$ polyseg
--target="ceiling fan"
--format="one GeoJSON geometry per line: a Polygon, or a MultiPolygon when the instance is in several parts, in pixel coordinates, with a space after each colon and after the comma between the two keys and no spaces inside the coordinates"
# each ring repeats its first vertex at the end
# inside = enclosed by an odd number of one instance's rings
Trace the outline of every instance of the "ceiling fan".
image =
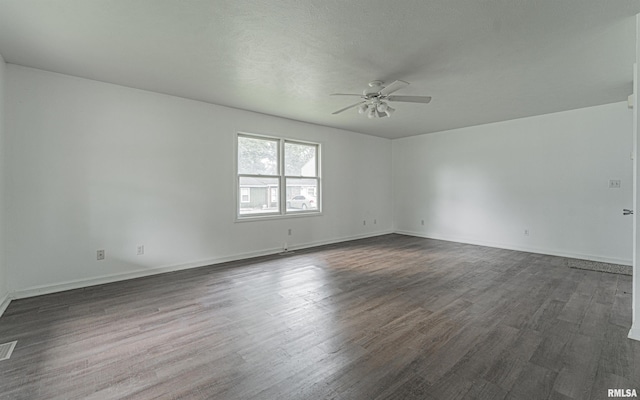
{"type": "Polygon", "coordinates": [[[334,115],[355,107],[359,106],[358,111],[361,114],[366,114],[369,119],[377,118],[390,117],[395,110],[386,102],[402,102],[421,103],[425,104],[430,102],[432,98],[429,96],[400,96],[391,94],[409,85],[409,83],[401,80],[397,80],[387,86],[383,86],[384,82],[375,79],[368,84],[369,88],[365,89],[362,94],[353,94],[335,93],[330,95],[335,96],[357,96],[362,98],[363,100],[348,106],[332,113],[334,115]]]}

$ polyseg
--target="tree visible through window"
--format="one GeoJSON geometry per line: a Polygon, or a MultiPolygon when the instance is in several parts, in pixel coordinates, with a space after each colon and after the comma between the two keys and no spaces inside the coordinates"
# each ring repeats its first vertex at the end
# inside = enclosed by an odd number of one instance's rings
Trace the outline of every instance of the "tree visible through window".
{"type": "Polygon", "coordinates": [[[238,134],[237,146],[238,156],[237,166],[238,186],[238,217],[244,217],[319,212],[321,207],[318,195],[320,191],[319,156],[319,144],[301,142],[269,137],[238,134]]]}

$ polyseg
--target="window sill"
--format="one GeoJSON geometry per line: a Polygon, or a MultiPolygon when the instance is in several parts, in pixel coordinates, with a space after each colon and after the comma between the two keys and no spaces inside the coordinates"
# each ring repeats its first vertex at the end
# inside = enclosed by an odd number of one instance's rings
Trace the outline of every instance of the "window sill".
{"type": "Polygon", "coordinates": [[[252,216],[242,217],[236,216],[235,221],[237,223],[249,222],[262,221],[274,220],[295,218],[312,217],[322,216],[323,215],[322,211],[302,211],[298,212],[281,215],[281,214],[274,215],[270,215],[252,216]]]}

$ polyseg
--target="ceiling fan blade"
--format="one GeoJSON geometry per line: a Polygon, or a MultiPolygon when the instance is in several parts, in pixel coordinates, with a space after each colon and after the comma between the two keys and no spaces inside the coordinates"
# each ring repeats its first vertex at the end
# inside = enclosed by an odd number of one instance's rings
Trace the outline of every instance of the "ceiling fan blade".
{"type": "Polygon", "coordinates": [[[398,80],[396,80],[387,86],[382,89],[381,89],[379,93],[384,96],[386,96],[392,93],[409,85],[409,83],[404,81],[398,80]]]}
{"type": "Polygon", "coordinates": [[[397,95],[393,96],[388,96],[386,99],[389,101],[407,102],[418,103],[423,103],[425,104],[430,102],[432,98],[431,96],[400,96],[397,95]]]}
{"type": "Polygon", "coordinates": [[[363,97],[363,95],[359,94],[353,94],[337,93],[332,93],[334,94],[330,94],[330,96],[354,96],[363,97]]]}
{"type": "Polygon", "coordinates": [[[332,113],[333,115],[338,114],[342,112],[360,105],[366,103],[366,101],[360,101],[360,102],[353,104],[339,110],[332,113]]]}

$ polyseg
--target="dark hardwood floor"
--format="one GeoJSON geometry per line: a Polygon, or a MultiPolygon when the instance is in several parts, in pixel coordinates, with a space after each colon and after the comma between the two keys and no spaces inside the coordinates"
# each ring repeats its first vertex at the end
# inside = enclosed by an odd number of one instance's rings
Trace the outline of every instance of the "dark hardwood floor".
{"type": "Polygon", "coordinates": [[[19,340],[11,359],[0,362],[0,399],[484,399],[608,399],[607,388],[640,389],[640,342],[627,339],[631,315],[631,277],[567,268],[562,258],[395,235],[384,236],[280,255],[190,270],[14,301],[0,320],[0,343],[19,340]]]}

